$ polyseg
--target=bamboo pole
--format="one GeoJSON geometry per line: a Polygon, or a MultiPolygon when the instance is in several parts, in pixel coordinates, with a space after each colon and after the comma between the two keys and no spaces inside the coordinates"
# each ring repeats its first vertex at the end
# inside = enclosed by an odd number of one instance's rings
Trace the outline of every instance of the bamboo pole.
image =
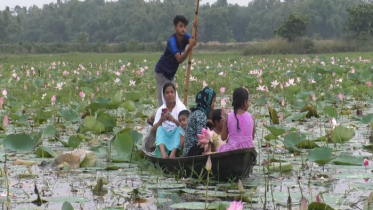
{"type": "MultiPolygon", "coordinates": [[[[186,79],[184,95],[184,105],[187,106],[188,93],[189,89],[189,85],[190,73],[192,61],[193,51],[193,49],[192,49],[189,55],[188,63],[188,67],[186,73],[186,79]]],[[[195,13],[194,21],[198,21],[198,17],[199,5],[200,0],[197,0],[196,8],[195,13]]],[[[192,38],[196,40],[197,36],[197,28],[195,27],[193,27],[192,36],[192,38]]]]}

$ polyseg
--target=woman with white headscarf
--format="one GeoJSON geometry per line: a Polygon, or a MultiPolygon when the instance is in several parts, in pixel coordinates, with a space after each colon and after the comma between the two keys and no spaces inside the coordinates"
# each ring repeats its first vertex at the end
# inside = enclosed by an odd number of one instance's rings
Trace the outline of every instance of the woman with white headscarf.
{"type": "Polygon", "coordinates": [[[171,158],[176,157],[177,153],[182,153],[180,145],[180,132],[182,132],[178,118],[179,112],[186,109],[185,105],[180,101],[175,86],[171,83],[166,83],[163,87],[162,98],[163,104],[157,111],[152,129],[155,133],[156,130],[156,145],[155,156],[165,158],[171,158]]]}

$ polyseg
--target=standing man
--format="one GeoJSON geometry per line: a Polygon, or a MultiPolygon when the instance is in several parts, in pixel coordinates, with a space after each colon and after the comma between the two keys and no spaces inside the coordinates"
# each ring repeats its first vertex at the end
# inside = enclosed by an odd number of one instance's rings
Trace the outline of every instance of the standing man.
{"type": "MultiPolygon", "coordinates": [[[[175,84],[175,75],[180,63],[184,62],[193,48],[196,44],[196,40],[192,39],[190,34],[186,33],[187,26],[189,21],[182,15],[176,15],[173,21],[175,33],[169,38],[167,42],[167,46],[163,54],[156,65],[155,70],[155,78],[157,87],[158,101],[158,106],[161,106],[163,104],[162,99],[162,90],[165,83],[170,82],[175,84]],[[186,51],[185,49],[188,44],[190,45],[186,51]]],[[[152,125],[154,120],[154,115],[147,122],[152,125]]],[[[193,26],[197,27],[199,23],[194,21],[193,26]]]]}

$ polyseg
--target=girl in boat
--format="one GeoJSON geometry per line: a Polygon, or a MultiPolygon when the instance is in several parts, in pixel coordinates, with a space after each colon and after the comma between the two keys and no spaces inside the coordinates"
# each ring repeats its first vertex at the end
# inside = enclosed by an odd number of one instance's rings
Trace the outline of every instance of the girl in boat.
{"type": "Polygon", "coordinates": [[[251,114],[247,112],[249,106],[248,97],[248,91],[243,88],[236,88],[233,94],[233,104],[234,112],[227,115],[229,116],[223,116],[225,120],[221,134],[222,141],[226,141],[229,134],[229,141],[224,145],[220,146],[219,152],[223,152],[227,151],[254,147],[253,142],[255,135],[255,122],[251,114]]]}
{"type": "Polygon", "coordinates": [[[225,124],[224,119],[222,116],[225,116],[225,113],[223,109],[215,109],[212,114],[212,121],[214,125],[214,129],[210,132],[210,135],[213,141],[213,143],[211,146],[211,153],[218,152],[219,148],[226,143],[226,141],[222,141],[221,138],[221,133],[223,128],[224,122],[225,124]]]}
{"type": "Polygon", "coordinates": [[[180,132],[182,132],[179,121],[178,120],[178,116],[181,111],[186,109],[185,105],[181,102],[178,96],[175,86],[171,83],[166,83],[163,87],[162,98],[163,104],[157,111],[155,117],[154,124],[152,129],[156,134],[156,145],[155,156],[165,158],[173,158],[183,153],[180,147],[180,132]]]}
{"type": "Polygon", "coordinates": [[[215,91],[210,88],[206,87],[198,93],[196,97],[196,105],[191,109],[192,113],[189,117],[185,132],[184,156],[192,156],[201,155],[204,151],[203,146],[198,145],[198,139],[197,134],[201,134],[201,129],[206,128],[207,124],[207,119],[210,114],[214,109],[216,97],[215,91]]]}

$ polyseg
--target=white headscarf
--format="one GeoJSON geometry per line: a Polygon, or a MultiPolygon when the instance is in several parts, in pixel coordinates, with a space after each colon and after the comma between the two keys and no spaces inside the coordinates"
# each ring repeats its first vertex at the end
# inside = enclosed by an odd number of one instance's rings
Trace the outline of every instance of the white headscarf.
{"type": "MultiPolygon", "coordinates": [[[[178,116],[181,110],[186,110],[186,109],[185,105],[182,103],[178,96],[178,94],[176,90],[175,91],[175,96],[176,94],[175,100],[176,104],[171,113],[174,118],[178,120],[178,116]]],[[[155,116],[154,124],[158,122],[160,120],[162,112],[162,109],[167,108],[166,100],[165,99],[162,90],[162,99],[163,105],[160,107],[158,109],[155,116]]],[[[175,123],[166,120],[162,123],[162,127],[167,131],[169,131],[173,130],[178,127],[177,126],[175,123]]]]}

